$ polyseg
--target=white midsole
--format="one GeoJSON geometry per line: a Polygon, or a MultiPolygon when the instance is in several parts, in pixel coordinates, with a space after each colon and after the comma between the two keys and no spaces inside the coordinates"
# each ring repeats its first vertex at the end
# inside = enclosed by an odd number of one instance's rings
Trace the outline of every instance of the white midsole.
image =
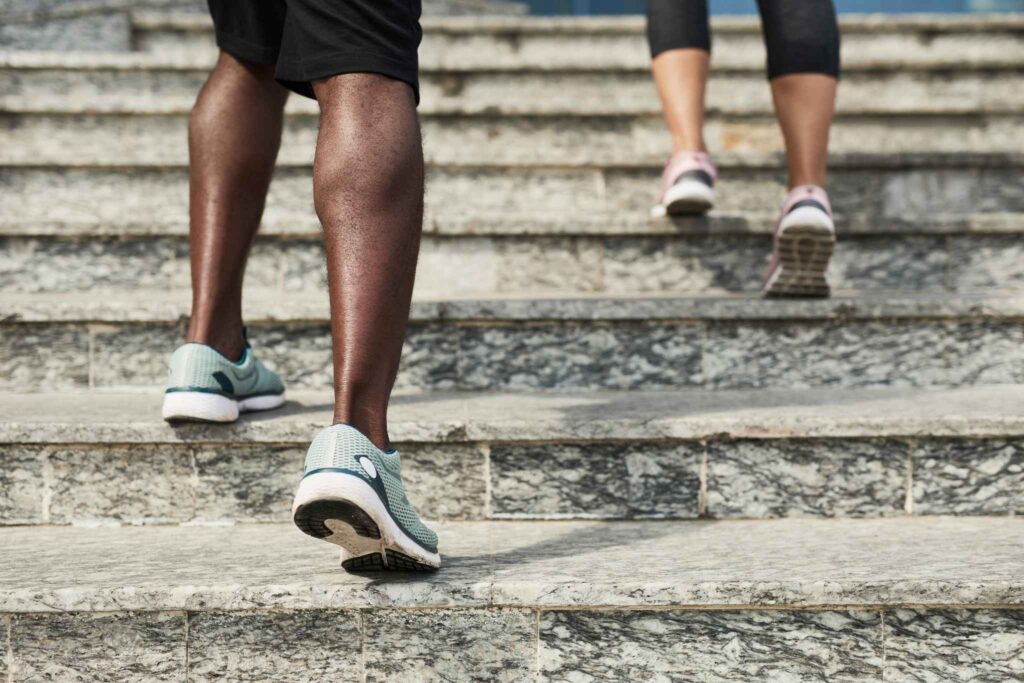
{"type": "Polygon", "coordinates": [[[281,406],[285,401],[285,394],[256,396],[243,399],[239,401],[222,395],[202,392],[174,392],[165,394],[162,413],[164,419],[194,419],[215,422],[234,422],[241,412],[269,410],[281,406]]]}
{"type": "Polygon", "coordinates": [[[661,202],[652,209],[652,217],[658,218],[666,216],[668,207],[675,202],[684,202],[701,208],[705,210],[710,209],[714,203],[714,193],[713,188],[697,180],[684,179],[679,181],[667,190],[661,202]]]}
{"type": "Polygon", "coordinates": [[[786,230],[796,227],[808,227],[824,230],[834,236],[835,232],[834,223],[830,216],[825,212],[820,209],[809,206],[804,206],[796,209],[792,211],[783,218],[778,228],[778,234],[781,236],[786,230]]]}
{"type": "Polygon", "coordinates": [[[298,508],[310,502],[324,500],[344,501],[355,505],[372,518],[381,533],[381,539],[372,539],[345,532],[328,524],[335,534],[322,540],[342,546],[342,560],[377,552],[387,561],[386,552],[388,548],[397,550],[417,561],[435,567],[440,567],[441,559],[440,554],[428,552],[407,535],[397,524],[388,512],[374,488],[357,476],[340,472],[318,472],[302,479],[297,489],[292,509],[293,516],[298,508]]]}

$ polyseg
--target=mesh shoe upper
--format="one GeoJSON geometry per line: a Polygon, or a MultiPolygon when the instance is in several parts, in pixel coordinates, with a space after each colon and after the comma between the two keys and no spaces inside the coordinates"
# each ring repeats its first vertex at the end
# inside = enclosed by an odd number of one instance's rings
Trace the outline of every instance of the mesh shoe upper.
{"type": "Polygon", "coordinates": [[[437,535],[424,525],[415,509],[407,498],[401,476],[401,460],[397,451],[383,452],[358,430],[348,425],[338,424],[321,430],[314,439],[307,454],[305,465],[305,476],[323,469],[341,470],[363,479],[375,489],[393,518],[403,531],[425,549],[431,552],[437,552],[437,535]],[[372,464],[373,475],[359,462],[361,458],[367,458],[372,464]]]}
{"type": "Polygon", "coordinates": [[[669,189],[681,179],[684,175],[692,177],[713,188],[717,175],[717,171],[708,154],[704,152],[688,151],[680,151],[674,155],[667,161],[662,173],[662,182],[657,202],[659,204],[663,203],[665,196],[669,189]]]}
{"type": "Polygon", "coordinates": [[[283,382],[278,375],[265,367],[253,354],[251,349],[247,344],[240,361],[232,362],[210,346],[197,343],[188,343],[181,346],[171,355],[167,392],[190,391],[219,394],[236,399],[265,395],[280,395],[284,390],[283,382]]]}

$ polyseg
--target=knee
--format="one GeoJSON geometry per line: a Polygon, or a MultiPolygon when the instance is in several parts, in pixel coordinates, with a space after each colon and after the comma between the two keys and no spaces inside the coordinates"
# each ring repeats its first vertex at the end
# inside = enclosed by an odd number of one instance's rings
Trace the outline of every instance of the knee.
{"type": "Polygon", "coordinates": [[[214,70],[215,72],[230,78],[250,80],[263,83],[275,83],[276,64],[262,64],[243,59],[224,51],[220,51],[214,70]]]}

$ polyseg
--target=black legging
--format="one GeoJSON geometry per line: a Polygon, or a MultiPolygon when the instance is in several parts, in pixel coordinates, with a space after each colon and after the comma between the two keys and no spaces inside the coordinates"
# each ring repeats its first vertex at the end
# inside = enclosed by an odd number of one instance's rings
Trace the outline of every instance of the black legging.
{"type": "MultiPolygon", "coordinates": [[[[796,73],[820,73],[838,78],[840,69],[839,45],[840,39],[835,10],[831,0],[757,0],[762,22],[764,40],[767,48],[767,69],[769,78],[796,73]]],[[[710,52],[711,46],[707,0],[647,0],[647,32],[652,58],[667,50],[685,48],[696,48],[710,52]]]]}

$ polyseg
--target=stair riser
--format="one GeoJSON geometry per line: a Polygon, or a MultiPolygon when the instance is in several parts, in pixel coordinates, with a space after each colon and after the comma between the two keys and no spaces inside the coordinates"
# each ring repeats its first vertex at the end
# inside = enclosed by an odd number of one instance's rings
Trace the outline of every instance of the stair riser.
{"type": "MultiPolygon", "coordinates": [[[[596,34],[573,32],[536,33],[516,29],[496,34],[482,33],[440,34],[427,29],[420,51],[420,64],[423,69],[442,67],[465,69],[512,68],[588,68],[597,70],[617,68],[647,69],[650,64],[649,50],[641,31],[615,34],[596,34]]],[[[1024,46],[1018,34],[999,31],[970,33],[919,31],[883,32],[876,29],[870,32],[847,32],[842,39],[842,63],[845,68],[874,67],[892,68],[901,66],[942,64],[957,67],[976,63],[1019,64],[1024,58],[1024,46]]],[[[765,66],[765,51],[757,27],[747,33],[721,32],[715,33],[712,60],[715,67],[756,69],[765,66]]],[[[168,55],[194,55],[201,51],[214,52],[212,33],[168,30],[143,30],[136,33],[135,42],[137,49],[168,55]]]]}
{"type": "MultiPolygon", "coordinates": [[[[661,111],[649,74],[645,71],[605,73],[492,73],[424,72],[421,77],[421,115],[442,112],[503,113],[655,114],[661,111]]],[[[156,112],[181,112],[190,109],[206,76],[206,71],[140,70],[118,70],[8,69],[0,71],[0,108],[19,110],[81,109],[88,112],[128,108],[156,112]]],[[[844,77],[837,107],[843,113],[912,112],[1014,112],[1024,107],[1024,77],[1017,71],[886,73],[851,73],[844,77]]],[[[722,74],[711,79],[707,103],[711,111],[771,113],[772,107],[768,85],[762,74],[722,74]]],[[[289,109],[294,112],[316,112],[315,101],[293,96],[289,109]]]]}
{"type": "MultiPolygon", "coordinates": [[[[659,185],[659,169],[653,165],[648,169],[604,169],[428,168],[425,232],[445,234],[651,234],[676,235],[682,232],[769,233],[785,186],[782,170],[744,166],[723,166],[716,188],[716,207],[719,212],[749,212],[763,218],[745,221],[719,215],[709,225],[646,219],[659,185]]],[[[71,235],[187,234],[188,179],[185,168],[80,169],[0,167],[0,224],[4,234],[71,235]]],[[[1024,188],[1019,181],[1024,168],[991,160],[964,158],[947,163],[896,159],[892,167],[851,166],[839,156],[830,170],[830,194],[842,235],[861,233],[906,233],[896,218],[939,221],[946,217],[992,213],[1024,213],[1024,188]]],[[[311,173],[308,167],[279,167],[272,184],[263,221],[263,234],[296,234],[315,238],[321,231],[313,210],[311,173]]],[[[979,229],[966,226],[960,231],[979,229]]]]}
{"type": "Polygon", "coordinates": [[[132,31],[128,17],[122,13],[114,14],[85,15],[63,19],[56,19],[40,23],[20,23],[0,21],[0,44],[4,49],[19,50],[38,50],[44,48],[62,50],[90,50],[125,51],[131,49],[131,39],[132,31]]]}
{"type": "MultiPolygon", "coordinates": [[[[1018,319],[961,320],[931,319],[894,320],[888,318],[863,320],[685,321],[578,320],[413,322],[407,340],[397,386],[430,389],[651,389],[696,386],[712,388],[850,386],[955,386],[1024,382],[1024,322],[1018,319]]],[[[183,324],[135,323],[67,323],[4,324],[0,329],[0,388],[18,391],[50,391],[69,388],[163,385],[168,356],[184,336],[183,324]]],[[[251,317],[247,322],[261,357],[275,367],[293,388],[325,388],[331,385],[330,335],[326,321],[268,323],[251,317]]]]}
{"type": "MultiPolygon", "coordinates": [[[[619,519],[759,519],[785,517],[873,517],[911,515],[1004,515],[1024,513],[1019,493],[1024,483],[1024,437],[992,439],[926,438],[733,440],[725,436],[705,441],[670,441],[400,444],[405,479],[418,510],[427,518],[452,520],[584,518],[619,519]]],[[[0,480],[4,485],[0,501],[0,524],[174,524],[196,522],[287,522],[308,441],[291,444],[124,444],[0,445],[0,480]]]]}
{"type": "MultiPolygon", "coordinates": [[[[563,117],[425,117],[422,122],[427,160],[436,163],[469,164],[660,164],[666,156],[668,139],[663,122],[657,116],[569,118],[563,117]]],[[[78,115],[4,115],[0,120],[0,163],[41,164],[45,163],[126,165],[135,163],[182,164],[187,160],[186,116],[78,115]]],[[[1022,116],[973,115],[857,117],[840,117],[831,137],[831,150],[837,153],[1000,152],[1018,149],[1022,116]]],[[[710,119],[704,134],[711,149],[741,152],[774,152],[782,150],[777,123],[769,116],[710,119]]],[[[316,116],[290,118],[286,125],[280,160],[285,163],[311,163],[317,131],[316,116]]]]}
{"type": "Polygon", "coordinates": [[[779,609],[558,610],[492,607],[488,608],[241,611],[138,612],[45,614],[14,614],[4,617],[9,635],[14,680],[33,679],[39,675],[98,680],[235,680],[292,681],[298,669],[311,680],[519,680],[562,681],[585,675],[589,681],[661,680],[667,671],[689,680],[746,680],[754,667],[760,679],[889,681],[919,680],[923,671],[936,680],[956,680],[966,665],[982,680],[1012,680],[1020,670],[1012,648],[1024,626],[1024,609],[887,608],[779,609]],[[709,642],[728,644],[728,649],[707,646],[709,642]]]}
{"type": "MultiPolygon", "coordinates": [[[[419,297],[436,297],[540,291],[624,293],[657,292],[759,291],[772,244],[770,235],[712,236],[557,237],[425,237],[421,249],[416,285],[419,297]]],[[[839,240],[829,271],[830,284],[837,290],[871,290],[875,289],[967,291],[983,287],[1024,289],[1024,235],[901,235],[887,236],[854,236],[839,240]]],[[[80,291],[93,288],[187,291],[191,284],[186,237],[62,239],[57,238],[0,238],[0,292],[80,291]]],[[[321,239],[267,239],[257,240],[247,266],[247,286],[286,291],[326,291],[326,270],[321,239]]]]}

